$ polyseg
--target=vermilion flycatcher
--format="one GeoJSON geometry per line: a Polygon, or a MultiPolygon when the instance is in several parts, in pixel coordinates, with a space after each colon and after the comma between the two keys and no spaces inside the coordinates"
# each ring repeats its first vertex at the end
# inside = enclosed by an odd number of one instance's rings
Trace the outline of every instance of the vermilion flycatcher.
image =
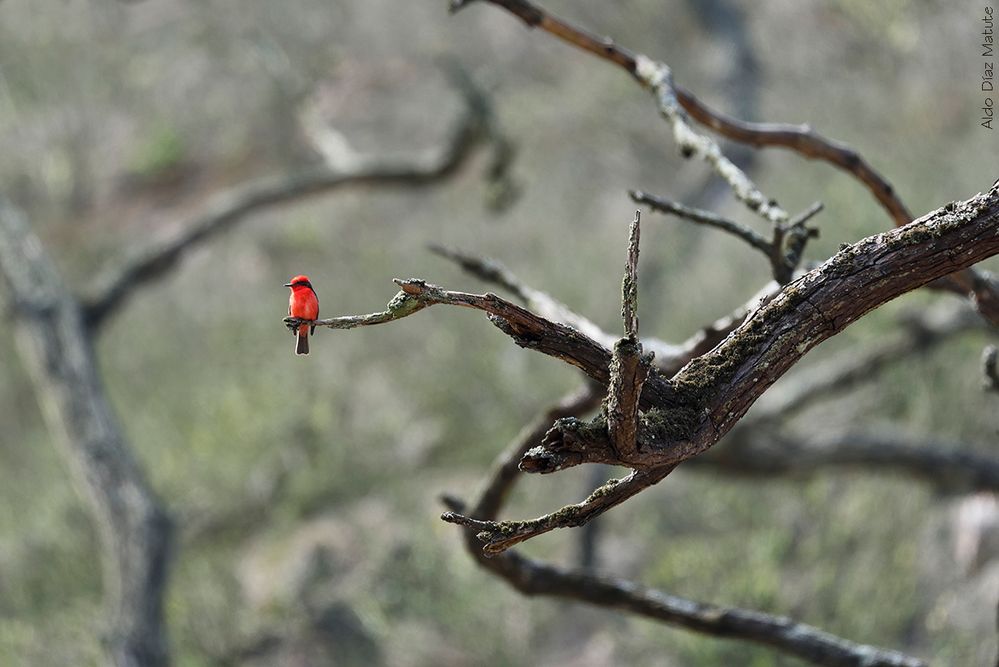
{"type": "MultiPolygon", "coordinates": [[[[318,319],[319,309],[318,297],[308,277],[304,275],[297,275],[285,286],[291,288],[288,312],[289,316],[310,321],[318,319]]],[[[297,336],[296,355],[309,355],[308,335],[315,332],[315,326],[303,326],[298,327],[297,336]]]]}

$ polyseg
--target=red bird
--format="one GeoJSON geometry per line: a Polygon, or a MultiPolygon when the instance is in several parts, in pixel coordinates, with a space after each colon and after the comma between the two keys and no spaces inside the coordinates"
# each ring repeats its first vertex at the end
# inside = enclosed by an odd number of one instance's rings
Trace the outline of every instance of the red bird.
{"type": "MultiPolygon", "coordinates": [[[[308,277],[304,275],[297,275],[285,286],[291,289],[288,312],[289,316],[305,320],[313,321],[318,319],[319,309],[319,300],[308,277]]],[[[296,355],[309,355],[309,344],[308,337],[311,329],[312,334],[315,330],[315,325],[298,327],[297,336],[296,355]]]]}

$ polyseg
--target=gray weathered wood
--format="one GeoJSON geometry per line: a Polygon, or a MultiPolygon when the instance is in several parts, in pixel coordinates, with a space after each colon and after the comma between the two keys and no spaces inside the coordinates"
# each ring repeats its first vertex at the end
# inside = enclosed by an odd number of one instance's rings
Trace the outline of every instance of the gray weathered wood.
{"type": "Polygon", "coordinates": [[[163,613],[163,602],[170,558],[172,527],[170,518],[151,489],[124,436],[107,397],[95,361],[91,336],[83,321],[80,305],[67,288],[21,212],[0,198],[0,271],[8,289],[18,348],[33,380],[47,425],[61,443],[75,477],[90,504],[101,540],[107,620],[104,642],[110,662],[119,667],[160,667],[170,663],[163,613]]]}

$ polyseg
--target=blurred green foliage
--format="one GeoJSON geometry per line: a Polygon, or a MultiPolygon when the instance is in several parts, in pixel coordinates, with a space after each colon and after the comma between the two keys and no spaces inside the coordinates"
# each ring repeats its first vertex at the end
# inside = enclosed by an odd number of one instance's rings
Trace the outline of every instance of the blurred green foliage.
{"type": "Polygon", "coordinates": [[[182,165],[186,154],[183,138],[176,128],[163,121],[154,125],[149,131],[148,136],[141,140],[128,162],[128,170],[138,178],[154,178],[182,165]]]}

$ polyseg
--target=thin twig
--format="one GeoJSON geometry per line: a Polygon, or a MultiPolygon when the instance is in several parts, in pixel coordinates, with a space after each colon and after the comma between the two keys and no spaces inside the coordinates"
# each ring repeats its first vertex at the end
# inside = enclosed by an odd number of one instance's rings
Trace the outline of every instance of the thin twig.
{"type": "Polygon", "coordinates": [[[713,227],[729,233],[745,242],[755,249],[761,252],[769,259],[772,252],[772,243],[755,231],[748,227],[712,212],[685,205],[680,203],[637,190],[633,190],[628,192],[634,202],[648,205],[652,210],[668,214],[672,214],[695,223],[713,227]]]}
{"type": "Polygon", "coordinates": [[[763,254],[770,263],[775,280],[782,285],[789,283],[799,265],[807,241],[817,236],[819,231],[804,226],[808,220],[822,210],[822,204],[817,202],[789,222],[774,223],[772,240],[768,240],[749,227],[712,212],[693,207],[637,190],[628,192],[634,202],[648,205],[653,210],[668,214],[672,214],[695,223],[713,227],[735,236],[763,254]]]}
{"type": "Polygon", "coordinates": [[[795,270],[799,267],[808,241],[819,236],[818,229],[805,226],[809,220],[823,210],[823,203],[815,202],[807,209],[793,218],[786,226],[775,226],[773,244],[776,251],[772,263],[775,279],[781,284],[786,284],[791,281],[795,270]]]}
{"type": "Polygon", "coordinates": [[[584,501],[563,507],[556,511],[531,520],[509,521],[484,521],[450,511],[441,515],[442,520],[474,529],[478,538],[484,543],[483,552],[488,556],[497,555],[519,543],[557,529],[580,526],[662,480],[672,471],[675,466],[668,466],[656,470],[634,471],[625,478],[608,480],[604,485],[596,489],[584,501]]]}
{"type": "Polygon", "coordinates": [[[666,64],[638,55],[634,74],[655,96],[660,114],[671,124],[674,140],[685,158],[697,157],[707,162],[720,177],[728,183],[736,198],[751,210],[776,226],[787,221],[788,215],[775,201],[763,194],[747,175],[724,154],[716,141],[695,131],[688,121],[688,116],[679,103],[673,83],[671,70],[666,64]]]}
{"type": "Polygon", "coordinates": [[[630,226],[627,259],[622,289],[622,314],[625,336],[630,339],[637,342],[639,329],[638,308],[638,281],[637,272],[640,238],[640,212],[636,211],[634,220],[630,226]]]}
{"type": "MultiPolygon", "coordinates": [[[[603,330],[591,320],[577,313],[550,295],[526,284],[502,264],[492,259],[454,248],[432,244],[428,247],[434,253],[456,263],[466,272],[486,282],[499,286],[513,294],[529,309],[550,320],[569,325],[605,347],[612,348],[618,338],[603,330]]],[[[685,348],[653,337],[641,338],[644,349],[664,364],[668,364],[673,373],[690,359],[684,355],[685,348]]]]}

